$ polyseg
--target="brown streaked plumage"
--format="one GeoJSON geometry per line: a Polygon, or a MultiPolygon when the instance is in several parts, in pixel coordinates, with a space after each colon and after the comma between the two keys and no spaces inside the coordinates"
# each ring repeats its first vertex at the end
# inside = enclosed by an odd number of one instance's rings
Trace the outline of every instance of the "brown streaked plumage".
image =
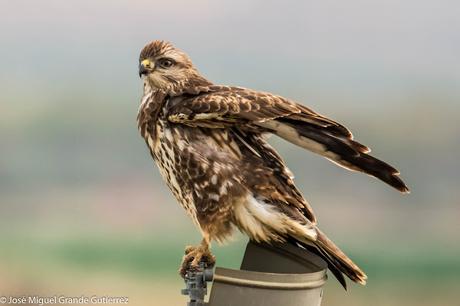
{"type": "Polygon", "coordinates": [[[369,148],[355,141],[349,130],[337,122],[325,117],[302,105],[280,96],[238,87],[215,85],[201,76],[186,54],[165,41],[153,41],[143,48],[139,62],[139,71],[144,83],[144,93],[139,110],[138,119],[139,128],[164,179],[178,201],[186,210],[203,235],[202,245],[187,248],[182,267],[182,274],[188,268],[198,266],[201,259],[213,265],[214,258],[208,249],[212,240],[223,241],[231,235],[234,226],[256,241],[290,241],[301,247],[312,250],[327,261],[331,270],[340,282],[346,287],[342,272],[354,281],[364,285],[367,277],[341,250],[318,229],[313,211],[296,187],[291,173],[277,153],[265,140],[265,134],[275,134],[299,146],[321,155],[345,168],[366,173],[383,181],[402,192],[408,192],[408,188],[399,177],[399,172],[389,165],[369,155],[369,148]]]}

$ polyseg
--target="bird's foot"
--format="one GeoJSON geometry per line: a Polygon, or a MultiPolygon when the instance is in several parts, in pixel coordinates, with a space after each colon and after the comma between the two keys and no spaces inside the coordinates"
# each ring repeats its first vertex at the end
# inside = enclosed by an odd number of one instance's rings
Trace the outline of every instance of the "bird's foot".
{"type": "Polygon", "coordinates": [[[210,252],[209,245],[201,243],[203,244],[196,246],[190,246],[186,247],[185,252],[182,262],[180,272],[179,270],[180,274],[184,279],[188,271],[197,271],[201,268],[199,263],[204,263],[204,268],[212,268],[215,264],[216,260],[214,255],[210,252]]]}

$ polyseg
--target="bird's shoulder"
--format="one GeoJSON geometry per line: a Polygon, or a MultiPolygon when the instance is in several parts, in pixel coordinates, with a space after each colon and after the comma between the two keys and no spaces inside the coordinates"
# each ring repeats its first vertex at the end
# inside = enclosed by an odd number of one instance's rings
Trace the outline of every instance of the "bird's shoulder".
{"type": "Polygon", "coordinates": [[[213,118],[255,121],[266,120],[301,112],[301,109],[297,103],[283,97],[267,92],[259,91],[242,87],[219,85],[212,85],[201,88],[201,92],[191,91],[182,93],[180,96],[172,97],[168,103],[167,112],[172,119],[177,121],[195,119],[209,119],[211,114],[213,118]]]}

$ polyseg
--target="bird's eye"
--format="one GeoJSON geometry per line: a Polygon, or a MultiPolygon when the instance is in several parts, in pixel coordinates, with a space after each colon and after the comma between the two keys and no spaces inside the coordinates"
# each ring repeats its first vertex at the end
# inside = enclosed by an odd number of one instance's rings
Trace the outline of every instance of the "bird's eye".
{"type": "Polygon", "coordinates": [[[169,68],[174,65],[174,64],[173,60],[165,58],[164,59],[160,59],[159,61],[159,65],[163,68],[169,68]]]}

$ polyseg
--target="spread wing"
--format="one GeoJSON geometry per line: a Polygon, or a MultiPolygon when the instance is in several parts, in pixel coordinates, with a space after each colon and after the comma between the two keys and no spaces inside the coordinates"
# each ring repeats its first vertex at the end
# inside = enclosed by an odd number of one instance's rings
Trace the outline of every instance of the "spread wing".
{"type": "Polygon", "coordinates": [[[317,113],[310,109],[295,102],[273,94],[255,91],[239,87],[217,86],[208,86],[205,91],[197,95],[191,94],[173,98],[168,105],[167,115],[169,121],[196,127],[223,128],[235,126],[243,130],[255,130],[274,133],[290,142],[323,156],[337,164],[350,170],[359,171],[375,177],[383,181],[402,192],[408,192],[408,188],[399,177],[399,172],[388,164],[369,155],[370,149],[354,140],[350,131],[342,125],[317,113]]]}
{"type": "Polygon", "coordinates": [[[261,92],[239,87],[234,87],[213,85],[208,87],[206,91],[198,95],[184,96],[169,104],[168,119],[172,122],[181,123],[193,126],[213,127],[218,128],[236,124],[261,123],[280,118],[287,117],[318,126],[340,136],[351,138],[351,133],[348,129],[336,122],[319,114],[304,106],[292,101],[270,93],[261,92]]]}

